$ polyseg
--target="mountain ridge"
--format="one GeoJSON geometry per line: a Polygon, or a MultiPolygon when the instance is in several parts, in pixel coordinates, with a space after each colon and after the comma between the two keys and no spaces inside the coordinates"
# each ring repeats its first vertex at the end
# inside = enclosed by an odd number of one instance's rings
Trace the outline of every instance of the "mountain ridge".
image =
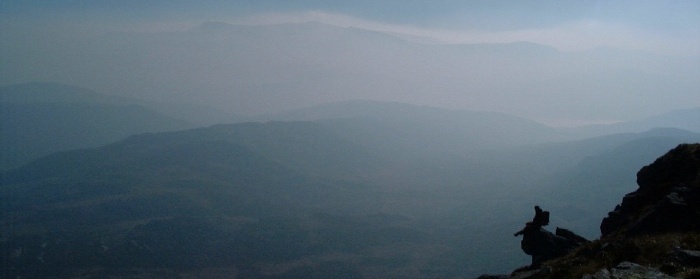
{"type": "Polygon", "coordinates": [[[392,102],[382,102],[366,100],[353,100],[324,104],[261,117],[260,120],[315,121],[328,126],[340,134],[364,146],[380,146],[384,149],[391,150],[402,148],[404,153],[431,154],[450,154],[457,155],[469,150],[489,149],[506,146],[515,146],[565,140],[563,136],[554,129],[527,119],[502,113],[481,111],[454,110],[392,102]]]}
{"type": "MultiPolygon", "coordinates": [[[[209,268],[221,268],[253,277],[308,276],[329,277],[318,266],[333,266],[356,277],[461,277],[481,271],[485,268],[500,270],[520,263],[511,232],[503,233],[519,226],[522,206],[545,198],[563,188],[542,189],[538,182],[548,174],[531,171],[542,157],[517,156],[513,151],[524,147],[485,151],[447,158],[387,157],[359,144],[325,122],[290,122],[271,121],[227,124],[178,131],[137,134],[101,147],[56,153],[0,175],[3,228],[11,228],[1,240],[3,261],[11,264],[19,275],[64,273],[66,277],[87,274],[94,276],[130,273],[145,274],[159,267],[171,274],[206,276],[209,268]],[[489,255],[501,259],[498,263],[478,252],[494,247],[503,248],[489,255]],[[81,251],[67,258],[64,251],[81,251]],[[53,264],[44,264],[36,259],[43,253],[43,260],[53,264]],[[64,269],[54,268],[59,261],[64,269]],[[174,267],[188,267],[179,272],[174,267]]],[[[548,201],[546,207],[559,213],[557,223],[573,222],[589,215],[587,208],[566,211],[548,201]]],[[[638,139],[654,139],[640,135],[622,135],[620,146],[638,139]]],[[[626,153],[649,149],[648,144],[632,144],[626,153]]],[[[612,147],[594,145],[590,148],[604,154],[612,147]]],[[[680,135],[695,134],[676,131],[680,135]]]]}
{"type": "Polygon", "coordinates": [[[84,88],[56,83],[29,83],[0,87],[0,112],[4,118],[0,127],[0,146],[3,156],[0,170],[19,166],[32,160],[55,152],[77,148],[96,147],[136,133],[183,129],[191,126],[187,122],[167,116],[146,107],[133,100],[126,98],[100,94],[84,88]]]}
{"type": "MultiPolygon", "coordinates": [[[[343,112],[335,109],[306,117],[315,121],[281,121],[230,123],[177,131],[139,133],[100,147],[56,153],[2,174],[3,221],[17,237],[0,238],[5,257],[24,274],[53,268],[36,261],[38,255],[57,252],[43,258],[56,264],[69,249],[83,253],[67,260],[65,274],[81,272],[95,276],[128,273],[145,274],[158,267],[175,276],[219,268],[253,277],[280,277],[295,274],[328,277],[318,266],[334,267],[356,277],[370,276],[412,278],[470,276],[486,270],[504,271],[524,262],[510,231],[522,225],[522,209],[536,202],[557,213],[552,220],[571,229],[570,224],[591,224],[592,208],[577,203],[558,203],[574,183],[545,183],[552,172],[586,165],[589,177],[607,177],[606,164],[614,166],[643,163],[634,155],[652,153],[657,148],[696,138],[698,134],[672,128],[608,136],[583,141],[505,146],[491,149],[469,145],[478,141],[434,137],[463,123],[452,119],[466,116],[454,111],[396,103],[392,104],[370,102],[368,111],[349,109],[343,118],[324,118],[343,112]],[[445,156],[422,157],[421,150],[429,154],[433,146],[447,152],[445,156]],[[418,127],[436,122],[443,123],[432,131],[418,127]],[[82,257],[98,260],[86,263],[97,268],[90,272],[82,257]],[[202,236],[187,243],[188,232],[202,236]],[[186,266],[192,270],[174,271],[173,266],[186,266]],[[365,137],[388,135],[383,141],[365,137]],[[187,262],[189,256],[208,260],[187,262]],[[280,247],[294,247],[295,251],[282,251],[280,247]],[[12,253],[21,247],[24,252],[19,256],[12,253]],[[351,118],[365,114],[375,118],[351,118]],[[458,147],[468,152],[453,154],[458,147]],[[424,136],[418,140],[411,133],[424,136]],[[498,251],[482,252],[497,247],[498,251]]],[[[466,112],[475,124],[494,125],[483,117],[466,112]]],[[[604,185],[585,184],[595,194],[607,193],[604,185]]],[[[483,134],[480,130],[466,124],[472,134],[483,134]]],[[[610,181],[622,181],[621,174],[609,176],[610,181]]],[[[581,200],[591,196],[573,192],[581,200]]],[[[567,173],[562,179],[575,177],[567,173]]]]}
{"type": "Polygon", "coordinates": [[[566,117],[578,122],[612,119],[633,119],[691,104],[696,100],[681,101],[681,94],[697,87],[691,73],[696,72],[697,67],[684,58],[650,56],[636,53],[620,58],[615,54],[560,52],[545,46],[519,42],[499,44],[423,44],[404,40],[390,34],[353,28],[315,24],[288,24],[279,26],[249,26],[222,24],[211,24],[180,31],[143,33],[135,32],[111,33],[72,38],[56,38],[55,42],[37,45],[43,56],[36,57],[28,49],[7,48],[8,63],[17,67],[13,74],[0,80],[0,85],[30,80],[52,80],[65,83],[73,83],[112,95],[129,96],[156,102],[194,103],[213,107],[238,115],[253,115],[276,112],[305,106],[311,103],[333,102],[349,99],[368,99],[426,104],[438,107],[500,111],[535,119],[559,119],[566,117]],[[661,103],[654,92],[666,92],[668,98],[661,103]],[[116,85],[111,79],[112,75],[125,82],[116,85]],[[637,106],[633,109],[628,101],[635,97],[637,106]],[[36,63],[43,63],[44,67],[27,69],[36,63]],[[594,115],[583,108],[596,108],[594,115]],[[605,94],[611,90],[620,94],[605,94]]]}
{"type": "Polygon", "coordinates": [[[577,138],[598,136],[615,133],[628,132],[639,132],[655,128],[676,128],[696,132],[700,132],[700,117],[700,107],[692,108],[669,111],[665,113],[641,119],[605,125],[593,125],[570,128],[562,128],[562,130],[577,138]]]}

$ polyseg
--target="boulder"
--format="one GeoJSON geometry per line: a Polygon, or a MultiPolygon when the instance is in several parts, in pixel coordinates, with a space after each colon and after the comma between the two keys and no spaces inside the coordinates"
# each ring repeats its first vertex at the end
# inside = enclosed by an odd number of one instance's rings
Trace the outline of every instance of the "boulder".
{"type": "Polygon", "coordinates": [[[532,256],[532,262],[531,267],[539,267],[543,262],[563,256],[567,254],[577,247],[586,242],[589,242],[585,238],[581,237],[566,229],[557,228],[556,235],[542,228],[536,229],[526,230],[523,235],[523,239],[521,242],[521,249],[527,254],[532,256]]]}

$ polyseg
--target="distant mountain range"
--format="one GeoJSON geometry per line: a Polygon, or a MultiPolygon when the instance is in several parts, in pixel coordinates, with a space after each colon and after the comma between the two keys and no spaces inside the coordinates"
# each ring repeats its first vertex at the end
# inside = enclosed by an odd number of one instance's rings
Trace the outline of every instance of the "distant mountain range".
{"type": "MultiPolygon", "coordinates": [[[[684,130],[700,134],[700,108],[673,111],[649,118],[606,125],[595,125],[570,128],[554,128],[523,118],[501,113],[481,111],[451,110],[392,102],[382,102],[363,100],[347,101],[318,105],[302,109],[254,117],[249,119],[255,121],[316,121],[327,124],[338,132],[358,141],[370,141],[372,137],[383,138],[391,138],[400,142],[382,144],[388,148],[400,146],[401,139],[422,140],[421,144],[413,144],[412,147],[434,145],[436,153],[438,146],[445,149],[440,153],[458,153],[462,151],[516,146],[535,145],[540,143],[573,142],[585,140],[602,144],[614,145],[631,138],[638,137],[635,133],[653,134],[678,135],[684,134],[684,130]],[[390,134],[394,130],[414,130],[414,134],[410,135],[390,134]],[[448,138],[450,142],[441,141],[448,138]],[[357,127],[358,131],[351,128],[357,127]]],[[[377,141],[368,145],[377,145],[377,141]]]]}
{"type": "Polygon", "coordinates": [[[474,111],[451,110],[389,102],[382,102],[357,100],[327,104],[268,116],[260,117],[264,120],[303,121],[316,121],[329,127],[340,135],[379,153],[401,154],[422,157],[435,157],[460,155],[470,151],[566,140],[559,132],[554,129],[529,120],[501,113],[474,111]]]}
{"type": "Polygon", "coordinates": [[[0,113],[2,117],[2,125],[0,125],[0,147],[2,151],[2,163],[0,169],[8,169],[55,152],[78,148],[97,147],[134,134],[150,132],[183,129],[192,126],[185,121],[166,116],[144,106],[137,101],[124,98],[99,94],[85,88],[53,83],[31,83],[0,87],[0,113]]]}
{"type": "MultiPolygon", "coordinates": [[[[634,185],[633,170],[681,142],[700,142],[699,133],[665,127],[638,133],[620,133],[579,140],[566,140],[567,133],[522,118],[496,113],[447,110],[396,103],[351,101],[261,117],[259,122],[223,124],[184,130],[141,133],[112,140],[110,145],[53,153],[2,173],[1,181],[3,262],[12,265],[11,276],[103,276],[125,274],[154,274],[205,276],[219,272],[245,274],[251,277],[326,277],[338,270],[356,277],[370,276],[411,278],[475,276],[484,272],[510,270],[525,260],[511,234],[529,217],[533,203],[552,210],[552,221],[595,238],[594,224],[634,185]]],[[[106,107],[102,110],[74,110],[85,114],[73,121],[56,121],[54,128],[73,125],[87,132],[90,122],[115,106],[121,114],[130,112],[117,105],[90,102],[73,104],[65,96],[55,103],[25,102],[44,105],[44,117],[60,115],[47,108],[106,107]]],[[[104,98],[88,93],[77,100],[104,98]]],[[[123,115],[118,119],[137,119],[141,114],[123,115]]],[[[12,105],[22,104],[15,96],[12,105]]]]}
{"type": "Polygon", "coordinates": [[[14,67],[0,78],[0,84],[10,84],[30,80],[48,80],[81,85],[106,94],[125,96],[161,103],[192,104],[239,115],[256,115],[306,107],[314,103],[331,103],[351,99],[401,102],[470,110],[498,111],[534,119],[608,120],[640,118],[699,103],[697,97],[689,93],[698,88],[698,57],[662,56],[641,52],[600,49],[582,52],[563,52],[548,46],[525,42],[486,44],[448,44],[422,43],[394,34],[311,22],[253,26],[212,22],[199,25],[187,30],[171,32],[117,32],[87,36],[46,37],[24,34],[6,38],[18,42],[3,49],[6,64],[14,67]],[[27,39],[31,38],[33,48],[18,47],[27,39]]]}
{"type": "MultiPolygon", "coordinates": [[[[426,241],[422,233],[403,224],[404,219],[381,214],[380,209],[384,194],[377,188],[358,181],[346,180],[342,176],[363,177],[355,172],[373,167],[372,155],[345,143],[319,124],[301,122],[293,123],[270,122],[266,124],[253,123],[222,125],[188,131],[138,135],[101,148],[70,151],[54,154],[2,175],[2,226],[3,230],[2,251],[23,250],[19,255],[2,253],[3,275],[46,276],[106,275],[142,268],[230,268],[230,272],[256,277],[279,277],[297,273],[320,278],[329,274],[308,273],[305,266],[277,269],[298,260],[324,258],[322,265],[341,267],[351,275],[359,272],[343,258],[381,246],[404,242],[421,243],[426,241]]],[[[385,256],[380,252],[364,260],[385,256]]]]}
{"type": "Polygon", "coordinates": [[[53,152],[77,148],[93,147],[112,142],[133,134],[190,128],[196,125],[209,125],[219,123],[247,121],[315,121],[325,124],[350,141],[380,153],[395,153],[399,151],[434,156],[453,155],[475,150],[581,139],[616,133],[642,132],[654,128],[675,128],[699,132],[700,109],[680,110],[645,119],[622,123],[571,128],[551,128],[526,119],[500,113],[458,110],[450,110],[391,102],[360,100],[323,104],[303,109],[246,118],[190,105],[164,104],[99,94],[88,89],[55,83],[31,83],[1,87],[0,92],[4,117],[2,138],[2,146],[6,150],[2,169],[8,169],[53,152]]]}
{"type": "Polygon", "coordinates": [[[561,129],[573,137],[580,138],[584,138],[616,133],[637,132],[641,132],[657,128],[676,128],[696,132],[700,132],[700,107],[696,108],[677,110],[643,119],[605,125],[592,125],[580,127],[561,129]]]}

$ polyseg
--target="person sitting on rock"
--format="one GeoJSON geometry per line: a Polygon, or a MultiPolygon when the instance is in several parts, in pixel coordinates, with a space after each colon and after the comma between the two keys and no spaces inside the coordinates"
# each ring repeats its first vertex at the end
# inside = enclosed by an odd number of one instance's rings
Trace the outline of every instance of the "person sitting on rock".
{"type": "Polygon", "coordinates": [[[546,211],[543,211],[539,206],[535,206],[535,216],[532,221],[535,225],[540,227],[548,225],[549,223],[550,212],[546,211]]]}
{"type": "Polygon", "coordinates": [[[535,216],[532,221],[528,222],[524,228],[514,234],[516,236],[523,235],[521,246],[522,250],[527,254],[532,256],[532,263],[529,268],[537,268],[545,261],[553,259],[564,255],[583,243],[587,242],[586,238],[581,237],[570,231],[558,227],[555,235],[541,227],[549,225],[550,212],[542,210],[539,206],[535,206],[535,216]]]}
{"type": "Polygon", "coordinates": [[[550,213],[547,211],[543,211],[539,206],[535,206],[535,216],[531,222],[526,223],[526,227],[514,234],[514,236],[524,235],[526,231],[536,231],[540,229],[540,228],[549,224],[549,219],[550,213]]]}

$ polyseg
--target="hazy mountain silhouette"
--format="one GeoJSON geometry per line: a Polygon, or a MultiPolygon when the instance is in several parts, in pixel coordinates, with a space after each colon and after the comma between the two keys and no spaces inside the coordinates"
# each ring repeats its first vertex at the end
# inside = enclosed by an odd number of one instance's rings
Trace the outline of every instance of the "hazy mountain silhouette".
{"type": "MultiPolygon", "coordinates": [[[[223,125],[178,132],[139,135],[99,148],[68,151],[51,155],[4,174],[2,178],[3,228],[24,228],[4,230],[3,251],[23,250],[21,254],[3,254],[4,275],[42,276],[49,275],[74,276],[81,273],[112,274],[136,268],[186,269],[192,272],[208,267],[231,268],[231,272],[248,273],[255,277],[277,277],[295,273],[311,275],[317,272],[304,266],[270,273],[259,264],[283,266],[297,260],[312,259],[314,264],[346,266],[348,272],[358,272],[358,266],[342,259],[368,249],[409,242],[413,245],[428,245],[423,232],[405,226],[405,219],[382,214],[380,210],[384,194],[376,188],[358,181],[342,180],[342,176],[360,176],[355,172],[373,166],[372,156],[338,138],[329,130],[318,124],[270,122],[223,125]]],[[[365,255],[368,260],[381,254],[365,255]]]]}
{"type": "Polygon", "coordinates": [[[137,133],[182,129],[191,126],[185,122],[166,116],[140,105],[136,101],[119,97],[98,94],[88,89],[54,83],[30,83],[0,87],[0,113],[2,117],[2,124],[0,128],[0,145],[3,154],[0,168],[5,169],[18,166],[33,159],[59,151],[80,148],[100,146],[137,133]]]}
{"type": "Polygon", "coordinates": [[[526,42],[495,44],[428,44],[387,33],[308,22],[303,23],[251,26],[210,22],[185,31],[148,33],[119,32],[83,37],[53,38],[45,44],[36,43],[34,49],[6,47],[7,63],[17,67],[12,76],[0,77],[0,83],[5,84],[27,79],[50,80],[74,83],[108,94],[132,97],[162,103],[169,102],[195,104],[239,115],[254,115],[301,108],[313,103],[328,103],[351,99],[367,99],[422,104],[431,106],[499,111],[530,118],[555,120],[565,118],[576,120],[637,119],[685,105],[683,93],[697,89],[697,58],[669,57],[637,52],[622,53],[607,49],[585,52],[562,52],[550,47],[526,42]],[[656,92],[664,92],[663,100],[656,92]]]}
{"type": "Polygon", "coordinates": [[[464,154],[469,151],[525,145],[565,140],[564,136],[554,129],[527,119],[500,113],[477,111],[451,110],[391,102],[381,102],[362,100],[356,100],[319,105],[273,115],[264,116],[260,118],[288,121],[302,120],[319,122],[327,126],[340,135],[377,153],[397,155],[404,157],[439,157],[447,155],[452,156],[464,154]]]}
{"type": "Polygon", "coordinates": [[[657,151],[685,141],[700,141],[697,133],[675,129],[657,129],[639,133],[624,133],[568,142],[562,140],[556,130],[523,119],[501,114],[444,110],[403,104],[359,101],[326,105],[273,117],[314,121],[221,124],[203,128],[135,135],[101,147],[54,153],[2,174],[3,224],[2,261],[13,266],[12,275],[39,276],[49,274],[96,276],[139,274],[210,276],[221,273],[253,277],[322,277],[337,269],[348,275],[410,278],[475,276],[485,272],[505,272],[527,261],[512,235],[531,214],[532,203],[556,212],[552,220],[568,228],[597,227],[603,210],[611,209],[619,198],[606,196],[628,191],[635,178],[626,172],[646,163],[657,151]]]}
{"type": "Polygon", "coordinates": [[[693,108],[689,109],[676,110],[648,118],[632,121],[603,125],[594,125],[571,128],[563,128],[562,130],[572,137],[585,138],[603,135],[607,134],[641,132],[656,128],[673,128],[682,129],[695,132],[700,132],[700,108],[693,108]]]}
{"type": "MultiPolygon", "coordinates": [[[[566,52],[544,45],[522,42],[483,44],[446,44],[411,36],[310,22],[253,26],[210,22],[183,31],[72,32],[64,37],[62,27],[2,34],[2,64],[9,65],[0,78],[2,86],[28,80],[53,81],[0,87],[0,278],[421,278],[465,278],[488,272],[506,272],[529,261],[512,235],[530,217],[533,203],[552,211],[552,222],[592,238],[597,236],[600,220],[635,184],[635,171],[678,143],[700,142],[699,108],[660,113],[700,102],[697,92],[699,56],[683,57],[603,48],[579,52],[566,52]],[[571,128],[550,128],[527,118],[566,124],[626,120],[620,123],[571,128]]],[[[618,243],[585,251],[608,256],[618,243]]],[[[647,226],[660,216],[636,211],[647,226]]],[[[698,146],[687,150],[697,156],[698,146]]]]}

